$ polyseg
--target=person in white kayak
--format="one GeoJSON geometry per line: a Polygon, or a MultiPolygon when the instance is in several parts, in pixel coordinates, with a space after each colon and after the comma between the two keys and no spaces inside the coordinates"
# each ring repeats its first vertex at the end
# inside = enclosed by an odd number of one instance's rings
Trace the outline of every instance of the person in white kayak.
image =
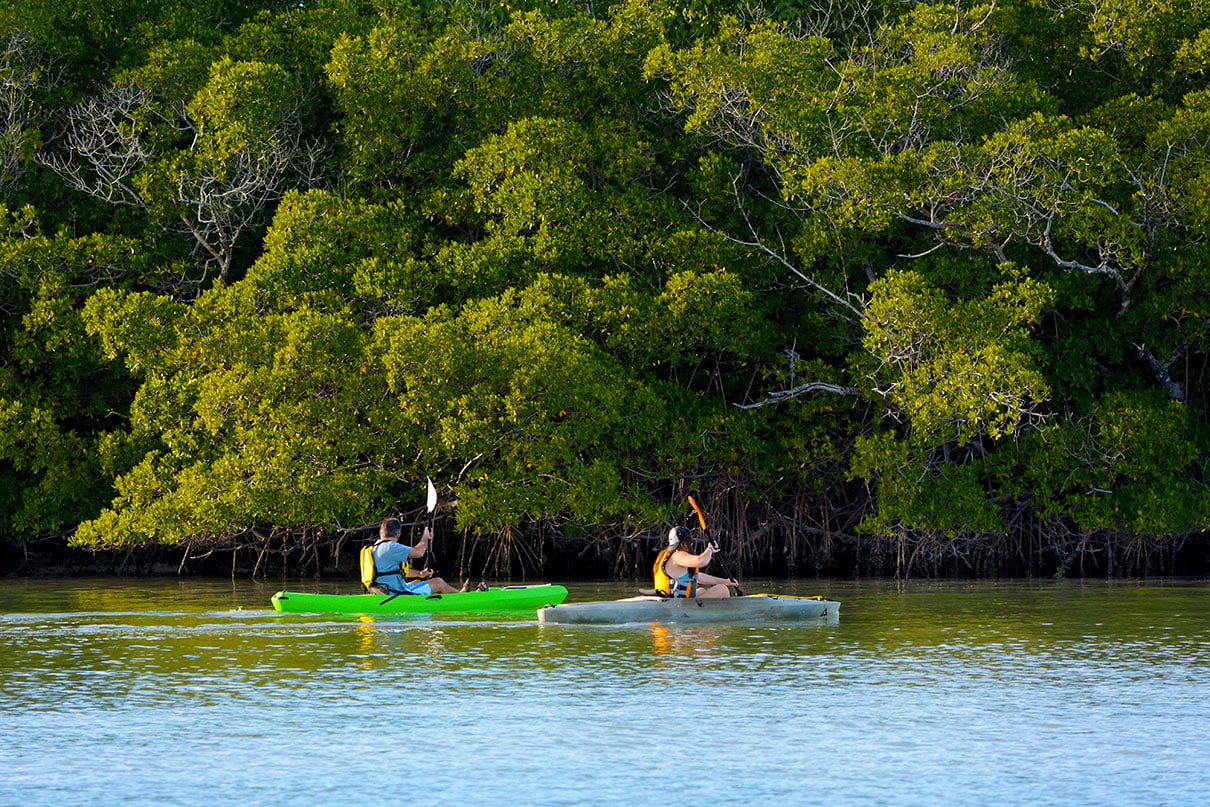
{"type": "Polygon", "coordinates": [[[668,534],[667,545],[659,554],[653,567],[655,589],[663,595],[684,598],[723,598],[731,596],[731,589],[738,584],[734,579],[718,577],[699,571],[711,561],[716,548],[712,543],[702,553],[694,554],[690,551],[691,532],[686,527],[673,527],[668,534]]]}
{"type": "Polygon", "coordinates": [[[460,592],[468,590],[469,580],[458,590],[439,577],[433,576],[430,569],[414,570],[410,568],[410,560],[422,558],[427,551],[432,535],[431,527],[425,527],[420,541],[410,547],[400,543],[403,524],[396,518],[387,518],[381,523],[379,541],[374,544],[372,551],[374,566],[374,583],[390,594],[412,594],[425,595],[460,592]]]}

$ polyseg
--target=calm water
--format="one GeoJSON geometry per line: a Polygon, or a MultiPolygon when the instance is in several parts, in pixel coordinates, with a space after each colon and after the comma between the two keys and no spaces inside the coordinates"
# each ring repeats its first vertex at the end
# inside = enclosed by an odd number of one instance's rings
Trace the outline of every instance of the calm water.
{"type": "MultiPolygon", "coordinates": [[[[762,805],[1200,805],[1210,803],[1210,582],[917,583],[746,582],[746,589],[828,595],[843,602],[839,624],[660,627],[541,626],[533,619],[278,616],[267,607],[270,594],[283,585],[222,581],[0,581],[0,805],[129,804],[354,805],[422,802],[484,805],[645,805],[665,802],[762,805]]],[[[571,601],[627,596],[630,585],[572,585],[571,601]]],[[[307,582],[289,588],[348,591],[352,586],[307,582]]]]}

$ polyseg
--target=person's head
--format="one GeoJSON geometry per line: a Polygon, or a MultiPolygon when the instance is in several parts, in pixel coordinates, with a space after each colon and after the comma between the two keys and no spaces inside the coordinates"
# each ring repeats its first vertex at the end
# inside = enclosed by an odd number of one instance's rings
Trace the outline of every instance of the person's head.
{"type": "Polygon", "coordinates": [[[668,536],[668,546],[671,550],[679,548],[688,549],[688,544],[692,535],[689,530],[681,525],[670,529],[668,536]]]}
{"type": "Polygon", "coordinates": [[[383,520],[380,529],[380,539],[386,541],[396,541],[400,538],[402,531],[402,523],[396,518],[391,517],[383,520]]]}

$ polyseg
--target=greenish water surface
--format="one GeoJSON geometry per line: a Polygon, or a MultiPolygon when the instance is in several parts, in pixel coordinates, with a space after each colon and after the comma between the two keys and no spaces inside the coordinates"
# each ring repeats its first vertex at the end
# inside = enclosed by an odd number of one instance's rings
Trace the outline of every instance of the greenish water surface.
{"type": "MultiPolygon", "coordinates": [[[[767,623],[697,626],[541,626],[532,615],[347,617],[274,614],[268,600],[276,589],[351,591],[351,583],[67,579],[0,581],[0,805],[125,804],[360,805],[405,802],[541,805],[640,805],[672,801],[765,805],[1205,805],[1210,799],[1210,588],[1206,581],[972,583],[812,581],[745,581],[746,590],[830,596],[843,602],[838,624],[767,623]]],[[[632,584],[571,584],[569,601],[617,598],[634,593],[632,584]]]]}

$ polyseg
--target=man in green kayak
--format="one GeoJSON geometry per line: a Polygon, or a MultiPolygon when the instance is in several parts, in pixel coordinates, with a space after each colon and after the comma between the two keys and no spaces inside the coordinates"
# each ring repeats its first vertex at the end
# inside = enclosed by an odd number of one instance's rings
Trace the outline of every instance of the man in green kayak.
{"type": "Polygon", "coordinates": [[[713,542],[703,553],[693,554],[690,550],[691,531],[684,527],[674,527],[669,532],[667,546],[660,552],[653,567],[655,590],[671,597],[698,598],[723,598],[731,596],[730,588],[737,586],[735,579],[714,577],[699,570],[709,563],[716,550],[713,542]]]}
{"type": "Polygon", "coordinates": [[[401,544],[402,523],[397,518],[386,518],[381,524],[379,541],[373,546],[372,553],[374,568],[374,586],[380,586],[391,594],[408,594],[427,595],[467,591],[469,581],[460,589],[456,589],[439,577],[432,576],[431,570],[423,569],[418,571],[410,569],[410,560],[424,557],[432,537],[432,529],[426,526],[419,542],[411,547],[401,544]]]}

